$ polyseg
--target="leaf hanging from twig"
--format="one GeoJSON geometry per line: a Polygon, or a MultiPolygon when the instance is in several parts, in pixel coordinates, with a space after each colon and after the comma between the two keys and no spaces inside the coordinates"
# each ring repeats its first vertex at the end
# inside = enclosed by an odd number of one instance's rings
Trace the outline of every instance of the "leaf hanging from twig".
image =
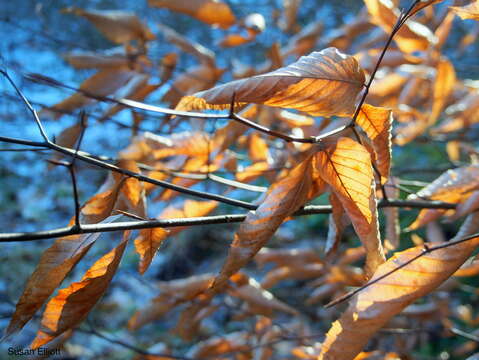
{"type": "Polygon", "coordinates": [[[329,184],[341,202],[351,221],[367,252],[366,273],[370,276],[385,259],[380,239],[377,217],[377,206],[374,188],[374,176],[369,152],[360,144],[351,139],[342,137],[334,146],[316,154],[316,166],[319,174],[325,182],[329,184]]]}
{"type": "MultiPolygon", "coordinates": [[[[30,277],[26,285],[22,295],[16,306],[15,312],[5,332],[4,338],[9,337],[21,329],[33,316],[65,278],[76,264],[81,260],[102,233],[93,233],[91,234],[66,236],[58,239],[53,245],[44,252],[37,267],[30,277]]],[[[122,217],[118,215],[106,219],[101,223],[110,223],[122,217]]]]}
{"type": "Polygon", "coordinates": [[[364,104],[361,108],[357,118],[357,123],[366,133],[372,142],[377,164],[377,167],[381,176],[381,182],[385,183],[389,176],[391,157],[391,137],[392,115],[392,111],[393,110],[364,104]]]}
{"type": "MultiPolygon", "coordinates": [[[[379,267],[370,281],[374,281],[383,275],[412,259],[419,257],[411,263],[369,286],[354,297],[345,313],[332,326],[323,342],[318,360],[352,360],[363,348],[371,337],[393,317],[417,299],[431,292],[447,279],[464,263],[479,244],[479,237],[456,245],[452,248],[439,249],[424,255],[424,246],[418,246],[396,254],[385,263],[379,267]]],[[[458,240],[477,231],[479,215],[475,214],[470,216],[454,239],[458,240]]]]}
{"type": "Polygon", "coordinates": [[[255,255],[267,242],[286,218],[291,215],[303,205],[308,200],[320,193],[324,187],[319,184],[315,190],[314,186],[314,182],[318,180],[314,175],[312,163],[312,156],[309,157],[293,169],[284,177],[271,186],[264,200],[257,210],[248,212],[247,217],[235,235],[234,240],[230,248],[228,256],[220,274],[216,278],[212,286],[212,291],[218,291],[222,289],[227,282],[229,277],[235,273],[251,260],[255,255]]]}
{"type": "Polygon", "coordinates": [[[365,75],[355,58],[341,53],[336,48],[328,48],[319,52],[314,52],[307,56],[302,57],[295,63],[268,73],[227,83],[208,90],[184,97],[176,108],[181,110],[222,109],[229,107],[233,98],[238,105],[243,105],[247,103],[255,103],[278,107],[293,108],[317,116],[329,116],[333,115],[344,116],[351,115],[354,111],[356,98],[365,81],[365,75]]]}
{"type": "Polygon", "coordinates": [[[85,274],[80,282],[74,282],[69,287],[59,290],[58,295],[51,299],[47,305],[42,318],[41,327],[31,345],[31,349],[35,349],[47,343],[63,333],[79,324],[103,295],[112,279],[117,269],[129,238],[129,231],[125,231],[123,241],[111,251],[98,260],[85,274]]]}

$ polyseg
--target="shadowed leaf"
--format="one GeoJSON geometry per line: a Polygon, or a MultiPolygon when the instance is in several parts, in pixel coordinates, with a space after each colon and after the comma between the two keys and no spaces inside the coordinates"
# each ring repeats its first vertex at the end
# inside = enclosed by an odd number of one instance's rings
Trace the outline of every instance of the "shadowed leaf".
{"type": "Polygon", "coordinates": [[[128,241],[129,233],[126,231],[122,243],[98,260],[85,274],[80,282],[74,282],[69,287],[59,290],[58,295],[51,299],[47,305],[44,312],[41,323],[41,327],[31,345],[31,349],[35,349],[49,342],[66,331],[73,328],[83,320],[93,307],[103,295],[112,279],[117,269],[128,241]]]}

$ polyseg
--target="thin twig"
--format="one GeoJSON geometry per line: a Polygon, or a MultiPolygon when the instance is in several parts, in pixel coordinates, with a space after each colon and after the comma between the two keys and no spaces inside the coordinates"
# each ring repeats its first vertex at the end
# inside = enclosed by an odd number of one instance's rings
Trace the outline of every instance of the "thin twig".
{"type": "Polygon", "coordinates": [[[135,346],[118,339],[114,339],[94,329],[91,325],[89,330],[87,330],[80,328],[76,330],[78,331],[96,336],[110,343],[118,345],[142,355],[148,356],[152,356],[166,358],[174,360],[194,360],[188,357],[171,355],[163,353],[155,353],[147,351],[135,346]]]}
{"type": "MultiPolygon", "coordinates": [[[[0,242],[8,242],[31,241],[54,238],[72,235],[91,233],[120,231],[125,230],[132,230],[161,227],[165,228],[174,227],[237,223],[244,221],[247,214],[229,214],[227,215],[221,215],[201,217],[154,220],[150,220],[131,222],[104,223],[96,224],[83,224],[80,230],[71,227],[65,227],[49,230],[35,232],[19,233],[0,233],[0,242]]],[[[457,205],[436,201],[431,201],[427,202],[421,201],[390,200],[386,202],[379,202],[378,207],[396,207],[419,208],[454,209],[457,205]]],[[[309,205],[296,212],[293,216],[303,216],[317,214],[330,214],[333,208],[329,205],[309,205]]],[[[258,208],[254,204],[253,209],[258,208]]]]}

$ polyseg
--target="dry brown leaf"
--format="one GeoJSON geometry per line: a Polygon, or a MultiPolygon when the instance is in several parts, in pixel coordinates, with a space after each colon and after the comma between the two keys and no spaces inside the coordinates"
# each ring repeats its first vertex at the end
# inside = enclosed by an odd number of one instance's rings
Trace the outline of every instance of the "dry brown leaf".
{"type": "MultiPolygon", "coordinates": [[[[411,195],[407,198],[411,200],[425,199],[436,200],[451,203],[459,203],[465,200],[476,190],[479,185],[479,165],[471,165],[454,169],[450,169],[416,194],[411,195]]],[[[414,230],[438,218],[447,212],[443,209],[422,209],[417,218],[407,229],[414,230]]]]}
{"type": "Polygon", "coordinates": [[[446,109],[446,114],[449,115],[449,119],[444,122],[437,128],[433,130],[433,132],[440,133],[447,133],[462,130],[469,127],[473,124],[479,122],[479,96],[475,90],[460,100],[461,101],[446,109]]]}
{"type": "Polygon", "coordinates": [[[128,230],[124,235],[122,242],[110,252],[105,255],[92,265],[92,266],[84,275],[80,282],[74,282],[69,287],[59,290],[58,295],[51,299],[46,306],[41,323],[41,327],[31,345],[31,349],[35,349],[49,342],[66,331],[73,328],[79,324],[103,295],[112,279],[117,269],[129,238],[128,230]]]}
{"type": "Polygon", "coordinates": [[[444,1],[442,0],[421,0],[419,3],[414,6],[410,13],[411,15],[412,16],[421,10],[427,7],[438,3],[444,1]]]}
{"type": "Polygon", "coordinates": [[[285,46],[281,51],[281,56],[285,58],[293,53],[297,56],[301,56],[308,53],[314,49],[319,38],[323,31],[324,26],[322,22],[314,21],[305,26],[299,33],[289,39],[288,43],[285,46]]]}
{"type": "Polygon", "coordinates": [[[86,18],[108,39],[114,43],[121,44],[134,40],[147,41],[156,39],[155,38],[154,34],[139,20],[137,16],[132,13],[115,10],[86,10],[75,7],[71,7],[61,10],[65,13],[69,13],[86,18]]]}
{"type": "Polygon", "coordinates": [[[201,275],[197,275],[187,278],[158,283],[161,291],[160,295],[151,300],[149,304],[140,310],[137,311],[128,322],[128,328],[131,330],[136,330],[144,325],[160,318],[165,314],[177,306],[185,302],[193,299],[208,288],[214,277],[212,274],[205,274],[201,275]]]}
{"type": "Polygon", "coordinates": [[[229,34],[224,37],[218,44],[220,46],[226,48],[235,47],[246,44],[254,40],[256,36],[252,36],[248,33],[246,34],[238,33],[232,33],[234,34],[229,34]]]}
{"type": "Polygon", "coordinates": [[[249,334],[243,331],[239,331],[220,336],[216,336],[212,337],[207,340],[198,343],[189,350],[186,356],[192,359],[207,359],[212,358],[220,360],[226,359],[222,355],[226,356],[230,353],[248,353],[251,351],[248,342],[249,334]]]}
{"type": "Polygon", "coordinates": [[[272,316],[273,311],[278,311],[285,312],[292,315],[298,315],[297,311],[288,305],[274,297],[272,293],[263,288],[257,281],[249,277],[247,283],[243,285],[228,291],[229,294],[244,301],[248,304],[249,310],[254,313],[266,316],[272,316]]]}
{"type": "Polygon", "coordinates": [[[435,36],[437,37],[438,41],[435,48],[439,51],[440,51],[446,42],[451,32],[451,28],[452,28],[455,16],[453,12],[449,11],[445,17],[443,19],[441,23],[437,28],[435,32],[435,36]]]}
{"type": "MultiPolygon", "coordinates": [[[[139,83],[134,87],[130,87],[128,92],[123,94],[120,96],[116,95],[115,97],[122,99],[125,99],[138,101],[142,101],[149,95],[154,91],[158,89],[161,86],[158,84],[147,84],[147,79],[144,80],[146,81],[139,83]]],[[[120,112],[122,110],[126,108],[121,105],[117,104],[106,110],[104,114],[101,116],[101,120],[105,120],[120,112]]],[[[136,117],[140,114],[136,112],[132,112],[136,117]]]]}
{"type": "MultiPolygon", "coordinates": [[[[430,45],[434,44],[436,40],[433,33],[425,26],[412,20],[410,20],[404,24],[396,35],[394,39],[401,50],[407,53],[411,53],[415,51],[424,51],[428,49],[430,45]]],[[[379,26],[388,34],[390,34],[396,22],[399,15],[399,11],[390,0],[365,0],[366,5],[372,18],[372,22],[379,26]]]]}
{"type": "Polygon", "coordinates": [[[326,256],[329,257],[333,255],[336,251],[339,245],[342,235],[344,229],[348,223],[346,221],[344,209],[340,201],[337,196],[333,193],[331,193],[329,198],[332,208],[332,212],[329,216],[328,227],[328,235],[327,237],[324,251],[326,256]]]}
{"type": "MultiPolygon", "coordinates": [[[[146,206],[145,193],[143,185],[139,180],[133,177],[127,177],[124,183],[121,187],[121,193],[126,199],[128,203],[128,210],[133,212],[137,215],[142,217],[146,217],[146,206]]],[[[141,173],[139,168],[135,161],[132,160],[120,159],[117,164],[118,167],[127,170],[131,171],[135,173],[141,173]]],[[[124,176],[118,173],[113,173],[114,178],[117,183],[121,182],[124,176]]]]}
{"type": "Polygon", "coordinates": [[[215,85],[224,72],[224,70],[203,64],[189,68],[186,72],[176,77],[171,87],[163,97],[162,101],[169,103],[172,108],[176,106],[183,96],[207,89],[215,85]]]}
{"type": "Polygon", "coordinates": [[[249,157],[254,163],[262,161],[268,162],[271,158],[269,151],[268,146],[265,140],[259,136],[258,132],[253,132],[249,137],[249,144],[248,151],[249,157]]]}
{"type": "Polygon", "coordinates": [[[62,56],[64,60],[77,69],[98,68],[107,68],[127,66],[131,61],[129,57],[125,52],[123,47],[116,48],[110,49],[101,52],[81,51],[77,51],[65,54],[62,56]]]}
{"type": "Polygon", "coordinates": [[[270,262],[274,262],[276,266],[288,266],[303,265],[307,263],[323,263],[317,251],[313,249],[308,248],[302,249],[303,248],[287,249],[274,249],[263,247],[256,255],[254,259],[257,264],[261,267],[270,262]]]}
{"type": "Polygon", "coordinates": [[[359,126],[363,129],[371,140],[374,150],[377,167],[381,176],[381,182],[384,184],[387,180],[389,176],[391,157],[391,130],[393,118],[391,109],[376,107],[366,104],[364,104],[361,108],[356,121],[359,126]]]}
{"type": "MultiPolygon", "coordinates": [[[[96,96],[108,96],[127,84],[137,73],[129,70],[129,69],[121,67],[117,68],[113,68],[103,69],[84,81],[80,86],[81,90],[96,96]]],[[[50,107],[54,113],[55,118],[59,118],[64,113],[69,113],[76,109],[87,105],[94,100],[79,93],[75,93],[66,99],[50,107]]]]}
{"type": "Polygon", "coordinates": [[[334,48],[328,48],[319,52],[314,52],[307,56],[301,57],[297,62],[269,73],[227,83],[208,90],[184,97],[176,108],[180,110],[220,109],[228,108],[234,97],[237,107],[250,103],[262,104],[277,107],[293,108],[317,116],[328,116],[332,115],[345,116],[351,115],[354,111],[356,98],[364,83],[365,79],[364,73],[354,58],[343,54],[334,48]]]}
{"type": "MultiPolygon", "coordinates": [[[[423,62],[422,58],[411,54],[403,53],[402,51],[393,49],[389,49],[383,57],[381,62],[381,66],[384,67],[396,68],[404,64],[410,64],[417,65],[423,62]]],[[[355,55],[361,66],[365,69],[372,71],[378,62],[379,58],[382,54],[382,49],[370,49],[360,52],[355,55]]]]}
{"type": "Polygon", "coordinates": [[[256,162],[256,163],[241,170],[236,173],[236,179],[241,182],[245,182],[247,183],[251,182],[261,176],[265,175],[268,171],[270,169],[270,165],[265,161],[261,161],[263,162],[256,162]]]}
{"type": "MultiPolygon", "coordinates": [[[[452,248],[446,248],[426,254],[403,268],[380,280],[362,291],[352,299],[348,308],[341,318],[332,325],[321,347],[321,352],[317,360],[353,359],[363,348],[372,336],[394,316],[416,300],[432,291],[451,276],[469,257],[479,244],[479,237],[472,240],[456,245],[452,248]]],[[[377,269],[371,281],[396,268],[400,265],[424,252],[424,246],[418,246],[396,254],[377,269]]],[[[454,239],[456,240],[472,234],[477,231],[479,214],[470,216],[454,239]]]]}
{"type": "MultiPolygon", "coordinates": [[[[214,201],[197,201],[188,199],[183,202],[181,209],[176,206],[168,206],[158,217],[158,219],[162,219],[189,218],[206,216],[216,209],[218,202],[214,201]]],[[[177,235],[177,234],[188,227],[175,227],[170,230],[169,236],[177,235]]]]}
{"type": "MultiPolygon", "coordinates": [[[[160,159],[172,156],[185,155],[190,157],[194,157],[202,159],[207,159],[208,155],[214,157],[215,150],[215,145],[208,133],[198,131],[194,132],[188,132],[177,133],[168,138],[157,136],[155,136],[155,139],[159,140],[156,147],[151,140],[150,143],[152,150],[155,159],[160,159]]],[[[183,166],[182,171],[186,170],[183,166]]]]}
{"type": "Polygon", "coordinates": [[[236,19],[228,5],[220,0],[148,0],[148,5],[154,7],[166,8],[173,11],[186,14],[206,23],[212,25],[216,25],[222,28],[228,28],[236,22],[236,19]]]}
{"type": "Polygon", "coordinates": [[[459,203],[454,214],[450,219],[455,220],[461,217],[471,213],[476,210],[479,209],[479,191],[476,190],[465,200],[459,203]]]}
{"type": "Polygon", "coordinates": [[[374,176],[371,164],[371,158],[369,152],[360,144],[351,139],[342,137],[338,140],[336,145],[316,154],[316,168],[323,180],[330,185],[334,193],[340,200],[367,252],[366,273],[370,276],[385,259],[381,243],[377,218],[377,206],[374,188],[374,176]]]}
{"type": "Polygon", "coordinates": [[[268,272],[263,279],[261,286],[266,289],[270,289],[278,283],[286,279],[303,280],[319,277],[321,275],[325,272],[324,265],[317,263],[311,263],[307,264],[292,264],[278,267],[268,272]]]}
{"type": "MultiPolygon", "coordinates": [[[[56,144],[63,147],[68,148],[75,148],[78,139],[83,130],[83,126],[81,122],[79,122],[63,130],[56,138],[56,144]]],[[[52,158],[54,160],[59,160],[64,156],[59,153],[55,153],[52,158]]],[[[51,163],[48,167],[50,168],[51,163]]]]}
{"type": "Polygon", "coordinates": [[[451,6],[450,8],[459,16],[463,19],[469,19],[478,20],[479,22],[479,1],[476,0],[476,1],[468,5],[461,7],[451,6]]]}
{"type": "Polygon", "coordinates": [[[180,34],[173,29],[163,24],[158,24],[158,27],[167,41],[179,47],[183,52],[189,53],[193,55],[203,64],[211,67],[215,67],[215,54],[209,49],[200,44],[189,39],[180,34]]]}
{"type": "Polygon", "coordinates": [[[453,66],[451,62],[446,59],[441,59],[438,63],[436,73],[436,77],[434,85],[433,104],[431,113],[430,117],[428,121],[429,125],[434,124],[439,117],[444,107],[447,103],[448,98],[451,94],[453,90],[456,80],[456,74],[453,66]]]}
{"type": "Polygon", "coordinates": [[[118,186],[96,195],[87,201],[81,209],[82,220],[83,219],[88,223],[96,223],[103,220],[111,214],[114,208],[115,203],[116,203],[121,186],[119,183],[118,186]]]}
{"type": "Polygon", "coordinates": [[[236,233],[227,258],[220,273],[216,278],[212,286],[212,291],[219,291],[225,286],[230,276],[234,274],[250,261],[267,242],[286,218],[290,216],[310,199],[317,195],[320,191],[313,190],[315,180],[313,170],[312,157],[310,156],[294,168],[284,177],[272,185],[265,196],[265,198],[257,210],[248,212],[247,217],[236,233]]]}
{"type": "MultiPolygon", "coordinates": [[[[49,248],[44,252],[37,267],[30,277],[20,298],[16,306],[15,312],[5,332],[5,337],[8,337],[20,330],[33,316],[65,278],[76,264],[81,260],[102,233],[91,233],[93,234],[75,235],[60,238],[49,248]]],[[[110,223],[120,218],[120,216],[111,216],[101,223],[110,223]]]]}
{"type": "Polygon", "coordinates": [[[279,22],[279,26],[283,31],[288,32],[295,32],[297,25],[297,13],[301,4],[302,0],[283,0],[283,15],[279,22]]]}
{"type": "Polygon", "coordinates": [[[163,242],[166,237],[168,236],[169,232],[168,230],[161,228],[153,228],[149,229],[144,229],[140,231],[139,237],[134,240],[134,243],[136,251],[140,256],[139,271],[142,274],[147,270],[154,256],[163,242]]]}

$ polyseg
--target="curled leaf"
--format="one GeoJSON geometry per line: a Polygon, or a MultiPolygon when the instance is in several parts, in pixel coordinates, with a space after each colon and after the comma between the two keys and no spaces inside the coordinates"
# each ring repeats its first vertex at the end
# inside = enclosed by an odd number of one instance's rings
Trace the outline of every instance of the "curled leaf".
{"type": "Polygon", "coordinates": [[[57,295],[49,301],[46,307],[42,318],[41,327],[31,345],[31,349],[35,349],[49,342],[63,333],[79,324],[103,295],[112,279],[117,269],[129,238],[129,232],[127,231],[122,242],[110,252],[105,255],[96,262],[93,265],[85,274],[80,282],[74,282],[70,286],[59,291],[57,295]]]}
{"type": "Polygon", "coordinates": [[[267,193],[265,198],[257,210],[248,212],[246,219],[241,225],[235,236],[225,263],[222,268],[221,272],[216,278],[212,286],[212,291],[219,291],[225,286],[230,276],[234,274],[253,258],[256,254],[267,242],[286,218],[291,215],[314,196],[322,191],[313,191],[314,176],[311,156],[305,160],[289,172],[289,174],[273,184],[267,193]]]}
{"type": "MultiPolygon", "coordinates": [[[[91,233],[93,234],[75,235],[60,238],[49,248],[44,252],[37,267],[30,277],[26,285],[22,295],[16,306],[15,312],[5,332],[5,338],[20,330],[28,322],[54,291],[58,287],[73,268],[84,256],[102,233],[91,233]]],[[[120,216],[111,216],[102,223],[110,223],[120,218],[120,216]]]]}
{"type": "Polygon", "coordinates": [[[369,152],[360,144],[351,139],[341,137],[334,146],[316,154],[316,167],[319,174],[325,182],[329,184],[335,194],[339,199],[344,209],[350,218],[357,233],[366,249],[367,255],[366,266],[367,272],[370,276],[385,259],[380,239],[377,217],[377,206],[374,188],[374,176],[369,152]]]}
{"type": "Polygon", "coordinates": [[[372,142],[378,169],[381,176],[381,182],[385,183],[389,176],[391,157],[391,145],[392,110],[384,108],[376,107],[366,104],[364,104],[361,109],[357,118],[357,123],[366,133],[372,142]]]}

